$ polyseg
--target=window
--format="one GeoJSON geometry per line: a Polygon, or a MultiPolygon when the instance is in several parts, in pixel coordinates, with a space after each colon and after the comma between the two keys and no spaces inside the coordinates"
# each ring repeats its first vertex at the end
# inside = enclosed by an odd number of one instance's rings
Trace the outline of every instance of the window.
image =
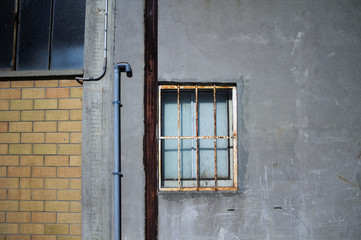
{"type": "Polygon", "coordinates": [[[0,19],[1,23],[0,28],[0,70],[47,70],[80,69],[84,68],[83,67],[85,9],[85,0],[4,0],[0,2],[0,19]]]}
{"type": "Polygon", "coordinates": [[[169,191],[194,191],[237,190],[237,128],[236,87],[216,85],[212,86],[188,85],[159,85],[159,139],[158,143],[159,155],[159,182],[160,190],[169,191]]]}

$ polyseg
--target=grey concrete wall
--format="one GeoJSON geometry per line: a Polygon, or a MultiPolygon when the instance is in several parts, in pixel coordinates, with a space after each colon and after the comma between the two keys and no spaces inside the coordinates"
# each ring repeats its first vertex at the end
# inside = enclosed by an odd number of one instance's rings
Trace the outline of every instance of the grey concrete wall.
{"type": "Polygon", "coordinates": [[[280,0],[159,0],[159,80],[164,81],[200,81],[237,83],[239,94],[238,108],[240,145],[239,158],[239,192],[224,193],[220,192],[206,193],[159,193],[159,239],[359,239],[361,235],[361,201],[360,190],[361,158],[361,5],[361,1],[315,0],[289,1],[280,0]]]}

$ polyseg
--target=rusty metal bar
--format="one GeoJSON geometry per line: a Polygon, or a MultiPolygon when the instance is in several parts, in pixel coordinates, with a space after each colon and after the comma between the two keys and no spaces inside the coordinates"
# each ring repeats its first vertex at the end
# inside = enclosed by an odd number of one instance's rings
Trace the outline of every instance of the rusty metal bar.
{"type": "Polygon", "coordinates": [[[218,190],[225,191],[233,191],[237,190],[236,188],[232,187],[217,187],[217,189],[214,187],[183,187],[179,189],[177,188],[160,188],[161,191],[214,191],[218,190]]]}
{"type": "MultiPolygon", "coordinates": [[[[199,139],[196,139],[196,189],[198,192],[199,188],[199,139]]],[[[196,84],[195,89],[195,98],[196,104],[195,102],[196,108],[196,136],[200,135],[199,134],[198,131],[198,87],[196,84]]]]}
{"type": "Polygon", "coordinates": [[[180,137],[176,136],[160,136],[159,139],[231,139],[234,137],[232,136],[178,136],[180,137]]]}
{"type": "Polygon", "coordinates": [[[235,87],[231,86],[221,86],[217,85],[213,86],[209,86],[195,85],[160,85],[159,87],[162,89],[177,89],[178,87],[179,86],[180,89],[197,89],[195,88],[202,89],[214,89],[214,87],[218,89],[232,89],[235,87]]]}
{"type": "Polygon", "coordinates": [[[177,131],[178,135],[177,139],[178,143],[178,189],[182,188],[181,187],[180,176],[180,91],[179,86],[178,84],[177,93],[177,126],[178,130],[177,131]]]}
{"type": "Polygon", "coordinates": [[[234,166],[233,173],[233,186],[236,191],[237,187],[237,144],[237,103],[237,94],[235,86],[232,90],[232,111],[233,117],[232,121],[233,129],[233,166],[234,166]]]}
{"type": "MultiPolygon", "coordinates": [[[[162,109],[161,106],[161,88],[159,88],[158,91],[158,110],[159,108],[158,115],[158,120],[159,124],[158,129],[158,136],[161,136],[162,123],[161,110],[162,109]]],[[[161,170],[163,168],[162,163],[162,156],[161,151],[162,147],[162,138],[158,138],[158,173],[160,177],[161,175],[162,177],[161,170]]],[[[158,184],[160,188],[162,185],[161,178],[159,177],[158,180],[158,184]]]]}
{"type": "Polygon", "coordinates": [[[213,89],[213,103],[214,121],[214,150],[215,172],[215,190],[217,190],[217,137],[216,139],[217,134],[216,111],[216,87],[214,84],[213,89]]]}

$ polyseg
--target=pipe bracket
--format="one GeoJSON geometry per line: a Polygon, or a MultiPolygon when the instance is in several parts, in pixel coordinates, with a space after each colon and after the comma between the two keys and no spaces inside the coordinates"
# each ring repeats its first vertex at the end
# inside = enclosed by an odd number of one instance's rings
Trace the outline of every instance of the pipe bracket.
{"type": "Polygon", "coordinates": [[[120,177],[124,177],[123,176],[122,172],[112,172],[113,175],[119,175],[120,177]]]}
{"type": "Polygon", "coordinates": [[[120,101],[112,101],[112,105],[114,106],[114,104],[119,104],[120,108],[121,107],[123,106],[120,101]]]}

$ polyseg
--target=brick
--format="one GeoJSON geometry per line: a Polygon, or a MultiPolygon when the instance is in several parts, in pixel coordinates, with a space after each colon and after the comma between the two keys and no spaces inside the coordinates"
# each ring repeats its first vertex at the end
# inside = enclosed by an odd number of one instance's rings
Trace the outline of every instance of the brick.
{"type": "Polygon", "coordinates": [[[0,133],[0,143],[20,143],[20,133],[0,133]]]}
{"type": "Polygon", "coordinates": [[[44,235],[33,235],[31,240],[56,240],[56,236],[44,235]]]}
{"type": "Polygon", "coordinates": [[[58,213],[57,216],[57,223],[81,223],[81,214],[79,213],[58,213]]]}
{"type": "Polygon", "coordinates": [[[60,99],[59,102],[59,109],[82,109],[82,99],[60,99]]]}
{"type": "Polygon", "coordinates": [[[43,133],[22,133],[21,138],[21,143],[44,143],[45,141],[45,134],[43,133]]]}
{"type": "Polygon", "coordinates": [[[45,188],[48,189],[69,189],[69,179],[45,179],[45,188]]]}
{"type": "Polygon", "coordinates": [[[28,235],[8,235],[6,240],[30,240],[31,237],[28,235]]]}
{"type": "Polygon", "coordinates": [[[81,211],[81,203],[79,202],[70,202],[70,212],[76,212],[80,213],[81,211]]]}
{"type": "Polygon", "coordinates": [[[7,212],[6,215],[6,221],[9,223],[25,223],[30,222],[30,220],[31,214],[28,212],[7,212]]]}
{"type": "Polygon", "coordinates": [[[11,100],[10,103],[10,110],[32,110],[33,108],[33,100],[11,100]]]}
{"type": "Polygon", "coordinates": [[[45,112],[43,111],[22,111],[21,114],[21,120],[24,121],[44,121],[45,119],[45,112]]]}
{"type": "Polygon", "coordinates": [[[32,122],[10,122],[9,125],[9,132],[32,132],[32,122]]]}
{"type": "Polygon", "coordinates": [[[70,120],[82,120],[82,110],[70,110],[70,120]]]}
{"type": "Polygon", "coordinates": [[[44,234],[44,224],[20,224],[20,233],[23,234],[44,234]]]}
{"type": "Polygon", "coordinates": [[[10,81],[0,81],[0,88],[10,88],[10,81]]]}
{"type": "Polygon", "coordinates": [[[0,144],[0,154],[4,155],[2,154],[8,154],[8,145],[6,144],[0,144]]]}
{"type": "Polygon", "coordinates": [[[56,223],[56,213],[44,212],[33,212],[32,215],[31,222],[36,223],[56,223]]]}
{"type": "Polygon", "coordinates": [[[0,188],[19,188],[19,178],[0,178],[0,188]]]}
{"type": "Polygon", "coordinates": [[[43,99],[41,100],[34,100],[34,109],[57,109],[58,107],[58,100],[56,99],[43,99]]]}
{"type": "Polygon", "coordinates": [[[0,132],[8,132],[8,127],[9,123],[7,122],[0,122],[0,132]]]}
{"type": "Polygon", "coordinates": [[[45,201],[45,211],[50,212],[69,212],[69,202],[55,201],[45,201]]]}
{"type": "Polygon", "coordinates": [[[34,149],[34,154],[56,154],[57,152],[57,148],[56,144],[35,144],[33,145],[34,149]]]}
{"type": "Polygon", "coordinates": [[[0,99],[20,99],[21,97],[21,89],[0,89],[0,99]]]}
{"type": "Polygon", "coordinates": [[[0,110],[9,110],[10,105],[10,101],[8,100],[0,100],[0,110]]]}
{"type": "Polygon", "coordinates": [[[69,178],[80,178],[81,176],[81,167],[58,167],[57,170],[57,176],[60,178],[64,177],[69,178]]]}
{"type": "Polygon", "coordinates": [[[18,211],[19,209],[19,205],[18,201],[0,201],[0,211],[18,211]]]}
{"type": "Polygon", "coordinates": [[[33,190],[32,193],[32,200],[56,200],[56,190],[33,190]]]}
{"type": "Polygon", "coordinates": [[[68,165],[73,166],[81,166],[81,156],[70,156],[70,164],[68,165]]]}
{"type": "Polygon", "coordinates": [[[30,144],[9,144],[9,154],[32,154],[32,145],[30,144]]]}
{"type": "Polygon", "coordinates": [[[0,155],[0,166],[18,166],[19,164],[19,156],[4,155],[0,155]]]}
{"type": "Polygon", "coordinates": [[[0,200],[6,200],[7,198],[7,189],[0,189],[0,200]]]}
{"type": "Polygon", "coordinates": [[[18,224],[11,224],[5,223],[1,223],[0,226],[0,234],[17,234],[18,232],[18,224]]]}
{"type": "Polygon", "coordinates": [[[70,189],[81,189],[81,179],[71,179],[70,182],[70,189]]]}
{"type": "MultiPolygon", "coordinates": [[[[20,188],[23,189],[40,189],[44,188],[44,179],[42,178],[21,178],[20,181],[20,188]]],[[[34,174],[34,169],[33,171],[33,176],[34,174]]]]}
{"type": "Polygon", "coordinates": [[[80,201],[81,199],[81,191],[79,190],[58,190],[58,200],[62,200],[75,201],[80,201]]]}
{"type": "Polygon", "coordinates": [[[36,81],[35,82],[35,87],[57,87],[59,85],[59,81],[57,80],[38,80],[36,81]]]}
{"type": "Polygon", "coordinates": [[[34,99],[45,98],[45,89],[43,88],[33,88],[29,89],[23,89],[22,92],[22,99],[34,99]]]}
{"type": "Polygon", "coordinates": [[[33,126],[34,132],[56,132],[57,130],[57,122],[34,122],[33,126]]]}
{"type": "Polygon", "coordinates": [[[30,177],[31,175],[31,167],[8,167],[8,177],[30,177]]]}
{"type": "Polygon", "coordinates": [[[42,166],[43,164],[43,156],[34,156],[24,155],[20,157],[20,165],[23,166],[42,166]]]}
{"type": "Polygon", "coordinates": [[[80,133],[71,133],[70,136],[70,143],[81,143],[82,141],[82,134],[80,133]]]}
{"type": "Polygon", "coordinates": [[[45,137],[45,142],[48,143],[69,143],[69,133],[47,133],[45,137]]]}
{"type": "Polygon", "coordinates": [[[0,111],[0,121],[20,121],[20,111],[0,111]]]}
{"type": "Polygon", "coordinates": [[[60,156],[56,155],[58,156],[46,156],[45,159],[45,166],[69,166],[69,156],[60,156]]]}
{"type": "Polygon", "coordinates": [[[33,177],[56,177],[56,167],[33,167],[32,174],[33,177]]]}
{"type": "Polygon", "coordinates": [[[59,240],[82,240],[81,236],[60,236],[56,239],[59,240]]]}
{"type": "Polygon", "coordinates": [[[70,227],[70,235],[81,235],[82,231],[82,229],[81,224],[71,224],[70,227]]]}
{"type": "Polygon", "coordinates": [[[66,122],[59,122],[58,131],[61,132],[77,132],[75,131],[81,132],[82,128],[82,122],[80,121],[70,121],[66,122]]]}
{"type": "Polygon", "coordinates": [[[44,202],[42,201],[20,201],[20,211],[28,211],[32,212],[36,211],[40,212],[44,211],[44,202]]]}
{"type": "MultiPolygon", "coordinates": [[[[3,223],[5,222],[5,212],[0,212],[0,222],[3,223]]],[[[1,239],[1,238],[0,237],[0,239],[1,239]]]]}
{"type": "Polygon", "coordinates": [[[82,98],[83,96],[83,88],[71,88],[71,92],[70,97],[73,98],[82,98]]]}
{"type": "Polygon", "coordinates": [[[46,98],[69,98],[70,96],[70,88],[47,88],[46,91],[46,98]]]}
{"type": "Polygon", "coordinates": [[[58,154],[67,155],[80,155],[81,153],[81,144],[59,144],[58,147],[58,154]]]}
{"type": "Polygon", "coordinates": [[[31,200],[31,190],[26,190],[12,189],[8,189],[8,199],[11,200],[31,200]]]}
{"type": "Polygon", "coordinates": [[[67,224],[45,224],[45,234],[61,235],[65,235],[69,234],[69,225],[67,224]]]}
{"type": "Polygon", "coordinates": [[[78,82],[75,80],[60,80],[59,83],[59,87],[82,87],[82,85],[78,82]]]}
{"type": "Polygon", "coordinates": [[[7,167],[0,167],[0,177],[6,177],[7,175],[7,167]]]}
{"type": "Polygon", "coordinates": [[[11,81],[11,87],[14,88],[30,88],[34,87],[34,80],[26,80],[28,81],[20,80],[22,81],[16,80],[18,81],[11,81]]]}
{"type": "Polygon", "coordinates": [[[45,120],[49,121],[56,120],[69,120],[69,110],[47,110],[45,114],[45,120]]]}

